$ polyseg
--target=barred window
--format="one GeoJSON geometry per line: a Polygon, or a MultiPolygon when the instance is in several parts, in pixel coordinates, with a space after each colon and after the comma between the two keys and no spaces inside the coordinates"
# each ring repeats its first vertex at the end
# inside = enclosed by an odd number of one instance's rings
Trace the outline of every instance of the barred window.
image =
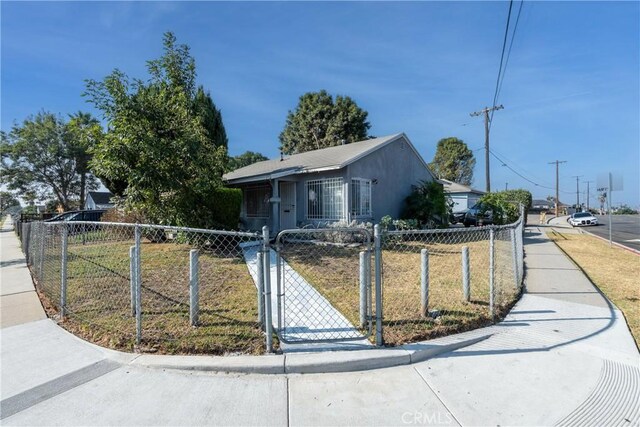
{"type": "Polygon", "coordinates": [[[343,209],[344,191],[342,178],[331,178],[329,179],[312,180],[306,182],[307,212],[307,219],[339,220],[343,218],[343,209]]]}
{"type": "Polygon", "coordinates": [[[354,216],[372,216],[371,203],[371,180],[370,180],[356,178],[351,180],[351,214],[354,216]]]}
{"type": "Polygon", "coordinates": [[[244,205],[246,217],[255,218],[265,218],[269,217],[269,202],[271,191],[270,186],[258,186],[256,187],[249,187],[244,189],[244,199],[245,205],[244,205]]]}

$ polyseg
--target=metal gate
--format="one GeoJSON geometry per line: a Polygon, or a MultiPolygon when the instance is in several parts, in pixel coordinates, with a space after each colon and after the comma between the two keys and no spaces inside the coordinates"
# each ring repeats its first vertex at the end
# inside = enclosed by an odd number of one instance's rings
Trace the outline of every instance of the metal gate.
{"type": "Polygon", "coordinates": [[[277,270],[277,332],[280,340],[285,343],[299,343],[367,340],[372,331],[372,256],[371,233],[364,228],[329,228],[325,229],[305,229],[285,230],[279,233],[275,242],[275,263],[277,270]]]}

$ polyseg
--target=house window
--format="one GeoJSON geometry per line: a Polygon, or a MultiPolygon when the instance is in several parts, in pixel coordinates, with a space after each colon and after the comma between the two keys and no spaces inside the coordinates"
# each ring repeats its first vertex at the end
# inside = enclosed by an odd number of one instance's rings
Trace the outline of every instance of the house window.
{"type": "Polygon", "coordinates": [[[351,215],[358,217],[369,217],[372,215],[371,202],[371,180],[361,179],[351,179],[351,215]]]}
{"type": "Polygon", "coordinates": [[[249,187],[244,189],[244,203],[246,217],[253,218],[265,218],[269,217],[269,209],[270,207],[269,202],[271,191],[270,186],[259,186],[257,187],[249,187]]]}
{"type": "Polygon", "coordinates": [[[344,191],[342,178],[331,178],[329,179],[312,180],[306,182],[307,212],[307,219],[338,220],[343,218],[343,195],[344,191]]]}

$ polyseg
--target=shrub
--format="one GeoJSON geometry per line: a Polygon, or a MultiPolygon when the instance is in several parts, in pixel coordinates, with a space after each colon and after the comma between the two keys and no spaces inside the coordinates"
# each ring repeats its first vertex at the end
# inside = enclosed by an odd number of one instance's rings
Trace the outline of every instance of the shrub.
{"type": "Polygon", "coordinates": [[[522,204],[524,207],[525,217],[524,219],[526,223],[526,213],[532,204],[532,196],[529,191],[521,189],[511,190],[489,193],[482,197],[479,201],[483,206],[485,212],[489,210],[493,211],[493,217],[495,225],[509,224],[518,220],[520,213],[519,205],[522,204]]]}
{"type": "Polygon", "coordinates": [[[422,181],[417,185],[412,187],[412,193],[405,199],[405,207],[402,215],[402,219],[415,219],[418,223],[417,225],[423,228],[443,228],[448,226],[448,219],[452,211],[452,205],[448,200],[442,185],[434,181],[428,182],[422,181]]]}
{"type": "Polygon", "coordinates": [[[199,211],[200,218],[194,220],[195,226],[199,228],[233,230],[238,229],[240,218],[242,199],[242,191],[239,189],[220,187],[211,192],[210,196],[205,204],[205,208],[199,211]]]}

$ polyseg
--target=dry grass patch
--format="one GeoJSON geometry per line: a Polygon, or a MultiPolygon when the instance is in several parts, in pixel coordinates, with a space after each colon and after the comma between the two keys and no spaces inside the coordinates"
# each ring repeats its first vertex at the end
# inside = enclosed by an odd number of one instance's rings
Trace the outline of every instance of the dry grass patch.
{"type": "Polygon", "coordinates": [[[609,247],[609,244],[594,237],[582,234],[565,234],[561,237],[552,233],[546,235],[552,240],[564,251],[586,272],[592,282],[596,284],[601,290],[624,314],[636,344],[640,344],[640,256],[620,248],[614,247],[609,247]]]}
{"type": "MultiPolygon", "coordinates": [[[[189,252],[192,246],[173,242],[155,243],[145,241],[141,246],[142,274],[142,344],[138,350],[174,354],[190,354],[197,353],[218,354],[243,353],[260,354],[264,348],[264,336],[257,321],[257,295],[255,285],[239,252],[232,254],[222,254],[213,249],[200,249],[200,288],[199,292],[200,312],[198,328],[189,326],[189,252]]],[[[135,318],[132,314],[129,275],[129,248],[132,242],[107,242],[83,245],[70,245],[68,260],[68,286],[67,295],[68,317],[62,325],[82,337],[102,345],[123,350],[133,350],[135,341],[135,318]]],[[[43,288],[50,299],[49,305],[54,308],[60,295],[56,285],[43,288]]]]}
{"type": "MultiPolygon", "coordinates": [[[[386,243],[382,252],[383,266],[383,313],[384,340],[386,345],[397,345],[459,332],[487,325],[492,321],[489,311],[489,243],[483,240],[452,244],[400,240],[386,243]],[[425,247],[430,253],[429,269],[430,273],[429,310],[440,313],[436,318],[422,316],[420,302],[420,280],[421,275],[420,252],[425,247]],[[471,302],[465,302],[463,297],[461,255],[463,245],[470,248],[471,302]]],[[[354,325],[359,325],[359,253],[363,248],[309,242],[285,245],[282,252],[284,259],[354,325]]],[[[517,292],[514,284],[510,246],[504,242],[496,242],[495,300],[497,317],[504,315],[517,298],[517,292]]],[[[375,289],[372,293],[373,309],[375,314],[375,289]]]]}

